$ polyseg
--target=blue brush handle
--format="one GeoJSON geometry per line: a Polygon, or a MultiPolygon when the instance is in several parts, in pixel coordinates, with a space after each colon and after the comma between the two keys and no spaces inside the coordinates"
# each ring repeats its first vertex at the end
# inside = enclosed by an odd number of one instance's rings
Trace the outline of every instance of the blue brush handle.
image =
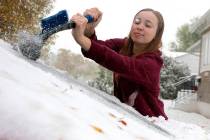
{"type": "MultiPolygon", "coordinates": [[[[68,30],[69,29],[75,28],[76,24],[75,25],[74,21],[70,21],[68,26],[68,30]]],[[[94,18],[92,16],[88,15],[84,16],[87,18],[89,24],[90,23],[94,21],[94,18]]]]}
{"type": "Polygon", "coordinates": [[[89,24],[90,23],[94,21],[94,18],[92,16],[88,15],[84,17],[88,18],[87,19],[89,24]]]}

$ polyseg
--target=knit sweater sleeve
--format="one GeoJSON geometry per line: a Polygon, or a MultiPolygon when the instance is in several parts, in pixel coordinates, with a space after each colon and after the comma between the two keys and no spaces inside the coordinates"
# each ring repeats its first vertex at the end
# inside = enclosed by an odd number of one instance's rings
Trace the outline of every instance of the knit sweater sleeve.
{"type": "Polygon", "coordinates": [[[100,40],[99,41],[95,33],[90,37],[91,40],[97,42],[99,44],[109,48],[117,52],[119,52],[119,51],[124,44],[125,46],[125,39],[118,38],[105,40],[106,41],[100,40]]]}

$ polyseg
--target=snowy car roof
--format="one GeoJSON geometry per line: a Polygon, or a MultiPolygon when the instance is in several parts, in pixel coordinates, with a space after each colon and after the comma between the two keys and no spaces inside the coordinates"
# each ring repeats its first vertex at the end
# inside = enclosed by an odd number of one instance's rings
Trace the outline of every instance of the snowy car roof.
{"type": "MultiPolygon", "coordinates": [[[[66,73],[58,71],[42,64],[43,63],[28,60],[10,48],[8,48],[8,44],[0,42],[0,108],[0,139],[13,140],[82,140],[86,139],[97,140],[114,140],[118,139],[125,140],[151,140],[155,139],[164,140],[178,138],[172,132],[155,123],[156,119],[151,120],[141,115],[132,108],[122,103],[113,96],[107,94],[90,87],[85,84],[70,77],[66,73]]],[[[170,127],[164,119],[158,118],[162,125],[170,127]]],[[[181,135],[183,139],[188,138],[181,135]]]]}

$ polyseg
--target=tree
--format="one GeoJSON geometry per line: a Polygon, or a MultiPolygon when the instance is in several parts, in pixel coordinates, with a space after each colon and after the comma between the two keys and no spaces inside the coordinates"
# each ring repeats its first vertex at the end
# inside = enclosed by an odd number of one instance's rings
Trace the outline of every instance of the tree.
{"type": "Polygon", "coordinates": [[[69,56],[71,55],[71,54],[70,50],[61,49],[60,48],[57,56],[57,59],[54,65],[55,67],[61,70],[62,70],[66,71],[70,73],[70,72],[72,68],[70,67],[72,67],[70,63],[71,63],[71,60],[69,56]]]}
{"type": "Polygon", "coordinates": [[[195,19],[192,19],[190,24],[188,23],[183,24],[182,26],[178,28],[176,35],[176,37],[177,43],[173,42],[171,42],[169,46],[172,49],[170,50],[185,52],[187,49],[188,48],[192,45],[197,41],[200,39],[200,35],[196,33],[192,32],[191,33],[190,27],[194,25],[196,22],[198,18],[193,18],[195,19]]]}
{"type": "Polygon", "coordinates": [[[101,66],[99,66],[99,70],[97,74],[97,77],[93,80],[88,82],[90,83],[87,83],[91,86],[103,91],[109,94],[112,94],[113,92],[113,81],[112,72],[108,70],[101,66]]]}
{"type": "Polygon", "coordinates": [[[176,51],[177,49],[177,44],[174,42],[170,42],[169,44],[171,52],[172,51],[176,51]]]}
{"type": "Polygon", "coordinates": [[[1,0],[0,3],[0,29],[1,35],[0,33],[0,38],[9,42],[14,41],[17,39],[17,33],[22,30],[25,30],[29,32],[33,33],[39,30],[39,25],[40,19],[44,16],[49,13],[53,6],[52,5],[54,1],[55,0],[1,0]]]}
{"type": "MultiPolygon", "coordinates": [[[[50,59],[50,55],[54,55],[50,52],[50,46],[46,46],[41,49],[41,54],[40,58],[45,64],[49,65],[50,64],[50,60],[48,59],[50,59]]],[[[52,57],[52,59],[53,59],[53,58],[52,57]]]]}
{"type": "Polygon", "coordinates": [[[163,56],[164,64],[164,66],[161,71],[161,77],[160,84],[161,92],[161,97],[165,99],[175,99],[177,96],[177,87],[173,86],[173,84],[174,84],[180,80],[180,78],[185,77],[190,75],[190,71],[186,64],[185,65],[181,63],[177,62],[172,58],[165,56],[163,56]]]}
{"type": "Polygon", "coordinates": [[[81,55],[72,53],[70,50],[63,49],[59,49],[59,51],[54,64],[52,64],[52,65],[61,70],[68,72],[68,74],[77,79],[79,79],[87,81],[94,79],[96,77],[96,73],[97,69],[98,69],[96,64],[88,59],[86,59],[83,57],[81,55]]]}

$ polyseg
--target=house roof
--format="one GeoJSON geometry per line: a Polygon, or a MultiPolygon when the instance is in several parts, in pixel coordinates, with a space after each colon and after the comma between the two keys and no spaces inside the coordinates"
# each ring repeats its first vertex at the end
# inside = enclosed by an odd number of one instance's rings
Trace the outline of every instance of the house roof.
{"type": "Polygon", "coordinates": [[[179,64],[183,64],[187,65],[189,69],[191,74],[196,74],[197,76],[198,72],[199,60],[199,56],[197,54],[193,54],[185,52],[168,52],[166,53],[165,54],[165,55],[174,59],[175,61],[181,63],[179,64]]]}
{"type": "Polygon", "coordinates": [[[188,53],[184,52],[177,52],[167,51],[163,51],[163,54],[166,56],[174,58],[182,56],[188,53]]]}
{"type": "MultiPolygon", "coordinates": [[[[208,30],[210,29],[210,9],[196,22],[197,23],[191,26],[191,31],[194,32],[199,33],[197,34],[202,34],[208,30]]],[[[198,41],[188,48],[187,51],[188,52],[192,53],[193,51],[193,53],[198,52],[200,52],[200,49],[199,49],[201,46],[201,40],[198,40],[198,41]]]]}
{"type": "Polygon", "coordinates": [[[187,52],[191,52],[189,53],[196,52],[200,52],[201,40],[198,40],[197,42],[190,46],[187,50],[187,52]]]}
{"type": "Polygon", "coordinates": [[[201,34],[206,31],[206,30],[210,28],[210,8],[197,22],[196,24],[192,25],[191,30],[193,32],[195,32],[201,34]]]}

